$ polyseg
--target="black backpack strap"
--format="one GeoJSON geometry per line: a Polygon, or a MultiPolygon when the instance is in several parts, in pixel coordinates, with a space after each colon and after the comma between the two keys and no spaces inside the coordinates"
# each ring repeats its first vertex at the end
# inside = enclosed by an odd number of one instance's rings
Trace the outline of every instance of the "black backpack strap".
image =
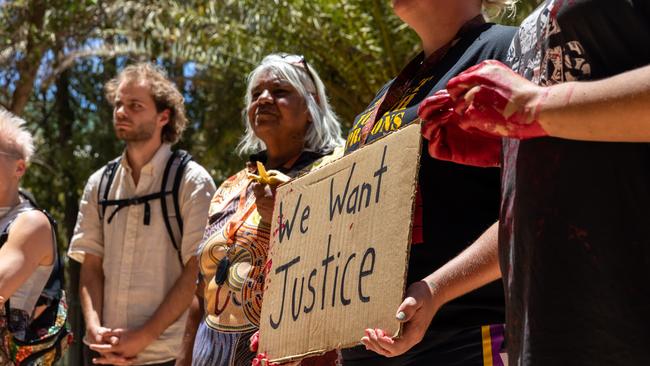
{"type": "Polygon", "coordinates": [[[180,210],[179,195],[180,186],[185,169],[188,163],[192,160],[192,156],[185,150],[175,150],[172,154],[167,163],[164,172],[161,188],[161,192],[172,192],[171,197],[164,195],[161,199],[161,205],[164,222],[173,245],[177,253],[181,266],[183,266],[181,247],[183,231],[183,222],[180,210]],[[173,207],[173,212],[169,207],[173,207]]]}
{"type": "Polygon", "coordinates": [[[131,198],[120,199],[110,200],[104,200],[100,201],[100,205],[101,205],[105,208],[109,206],[117,206],[115,210],[108,216],[107,222],[110,224],[114,216],[123,208],[133,205],[143,204],[145,205],[144,218],[144,225],[150,225],[150,208],[149,201],[158,199],[162,199],[171,192],[158,192],[142,196],[138,196],[131,198]]]}
{"type": "Polygon", "coordinates": [[[8,239],[8,231],[9,227],[13,221],[12,219],[8,224],[8,225],[5,226],[0,234],[0,248],[5,244],[8,239]]]}
{"type": "Polygon", "coordinates": [[[158,199],[164,196],[165,192],[161,192],[133,198],[112,200],[108,199],[111,187],[117,170],[121,161],[121,157],[118,157],[107,164],[103,170],[98,189],[98,207],[100,220],[103,220],[106,210],[108,206],[117,206],[115,210],[109,215],[107,222],[110,223],[115,215],[123,208],[133,205],[144,204],[145,206],[144,225],[150,225],[150,210],[149,200],[158,199]]]}
{"type": "MultiPolygon", "coordinates": [[[[0,234],[0,248],[6,243],[8,239],[9,229],[13,221],[12,219],[2,230],[0,234]]],[[[7,298],[5,301],[4,305],[5,311],[5,316],[7,320],[9,319],[10,309],[9,300],[11,299],[7,298]]]]}
{"type": "MultiPolygon", "coordinates": [[[[57,224],[53,217],[46,211],[40,208],[37,204],[34,197],[30,193],[23,190],[19,188],[19,196],[28,201],[33,209],[43,212],[46,216],[52,227],[53,233],[53,239],[56,248],[56,226],[57,224]]],[[[8,239],[9,233],[9,229],[15,218],[8,222],[8,224],[4,227],[0,233],[0,248],[5,244],[8,239]]]]}
{"type": "MultiPolygon", "coordinates": [[[[19,194],[22,198],[26,200],[35,208],[40,209],[39,205],[36,202],[36,200],[30,192],[26,191],[21,188],[19,188],[19,194]]],[[[48,215],[50,214],[45,214],[48,215]]]]}
{"type": "Polygon", "coordinates": [[[104,203],[108,201],[110,189],[121,160],[121,156],[107,163],[104,169],[100,180],[98,189],[97,193],[98,197],[97,198],[100,221],[104,216],[106,209],[108,205],[104,203]]]}
{"type": "Polygon", "coordinates": [[[110,223],[115,215],[123,208],[133,205],[145,204],[144,217],[144,225],[150,225],[150,200],[160,199],[162,212],[166,228],[181,264],[183,264],[181,252],[181,246],[183,230],[183,223],[180,210],[179,197],[180,186],[186,165],[192,160],[192,156],[186,151],[178,150],[172,153],[165,167],[160,192],[138,197],[124,199],[108,200],[109,192],[120,161],[121,157],[116,158],[105,166],[98,188],[98,204],[99,216],[102,221],[108,206],[116,206],[109,216],[106,222],[110,223]]]}

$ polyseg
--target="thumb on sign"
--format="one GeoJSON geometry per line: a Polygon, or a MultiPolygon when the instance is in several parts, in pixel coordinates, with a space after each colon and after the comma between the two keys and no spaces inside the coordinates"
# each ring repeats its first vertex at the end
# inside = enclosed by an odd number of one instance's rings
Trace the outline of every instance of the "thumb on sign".
{"type": "Polygon", "coordinates": [[[386,334],[386,332],[380,329],[366,329],[366,336],[361,338],[361,342],[368,349],[387,357],[394,357],[403,354],[423,339],[424,335],[440,305],[435,300],[433,293],[433,287],[431,287],[424,281],[419,281],[410,285],[407,290],[405,298],[402,303],[398,308],[395,317],[403,323],[403,330],[402,335],[398,338],[394,338],[386,334]]]}
{"type": "Polygon", "coordinates": [[[401,304],[398,309],[396,315],[396,319],[402,322],[406,322],[410,321],[413,316],[414,316],[418,309],[422,307],[422,301],[418,302],[415,298],[411,296],[407,296],[401,304]]]}

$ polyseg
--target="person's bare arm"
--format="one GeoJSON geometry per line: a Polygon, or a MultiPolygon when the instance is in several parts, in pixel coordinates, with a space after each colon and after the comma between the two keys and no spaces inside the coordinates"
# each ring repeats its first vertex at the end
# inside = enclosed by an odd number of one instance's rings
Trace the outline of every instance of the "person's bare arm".
{"type": "Polygon", "coordinates": [[[498,255],[498,234],[499,226],[498,221],[489,228],[470,246],[435,272],[423,279],[432,290],[433,295],[443,304],[485,285],[501,277],[498,255]]]}
{"type": "Polygon", "coordinates": [[[145,323],[143,327],[149,330],[156,339],[173,323],[186,311],[192,302],[194,294],[196,290],[196,279],[198,275],[198,262],[196,257],[192,257],[186,264],[181,275],[167,295],[164,301],[158,308],[150,319],[145,323]]]}
{"type": "Polygon", "coordinates": [[[484,232],[473,244],[440,268],[422,280],[409,286],[404,301],[397,310],[396,318],[404,323],[402,336],[396,339],[381,329],[367,329],[365,337],[360,340],[369,349],[387,357],[394,357],[402,354],[421,341],[435,314],[442,305],[462,295],[500,278],[500,273],[498,257],[498,221],[484,232]]]}
{"type": "Polygon", "coordinates": [[[650,65],[623,73],[603,80],[587,82],[573,82],[556,85],[548,88],[546,97],[541,105],[539,119],[543,128],[552,136],[578,140],[600,141],[637,142],[650,142],[650,65]]]}
{"type": "MultiPolygon", "coordinates": [[[[614,142],[650,142],[650,65],[597,81],[569,82],[546,87],[539,86],[520,76],[498,61],[488,60],[467,70],[449,81],[447,88],[455,104],[454,110],[460,127],[468,131],[481,131],[492,135],[522,139],[549,136],[576,140],[614,142]]],[[[430,122],[436,124],[445,123],[434,118],[430,122]]]]}
{"type": "Polygon", "coordinates": [[[41,212],[33,210],[20,214],[14,221],[10,229],[8,240],[0,250],[0,298],[9,299],[18,288],[32,275],[39,265],[51,265],[54,259],[54,247],[51,226],[46,216],[41,212]]]}
{"type": "Polygon", "coordinates": [[[92,254],[86,253],[80,269],[80,278],[79,293],[82,310],[86,326],[86,341],[90,343],[104,343],[103,336],[109,329],[102,326],[103,297],[104,285],[103,258],[92,254]]]}
{"type": "Polygon", "coordinates": [[[203,288],[202,281],[199,281],[195,295],[191,304],[187,320],[179,357],[176,362],[176,366],[192,366],[192,361],[193,347],[197,331],[204,314],[204,301],[202,295],[203,288]]]}

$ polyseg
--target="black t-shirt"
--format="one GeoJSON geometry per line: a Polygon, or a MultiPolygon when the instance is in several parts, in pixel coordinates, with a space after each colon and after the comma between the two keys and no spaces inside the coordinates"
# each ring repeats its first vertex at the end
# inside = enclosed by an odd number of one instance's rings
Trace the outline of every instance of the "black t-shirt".
{"type": "MultiPolygon", "coordinates": [[[[505,140],[504,149],[500,242],[500,260],[506,288],[507,337],[510,365],[650,365],[650,145],[643,143],[613,143],[574,141],[553,138],[541,138],[523,141],[505,140]]],[[[547,1],[522,23],[509,54],[513,69],[538,84],[549,85],[567,81],[601,79],[650,63],[650,3],[646,0],[576,0],[572,1],[547,1]]]]}
{"type": "MultiPolygon", "coordinates": [[[[416,210],[415,223],[423,228],[421,235],[414,234],[408,269],[408,284],[421,280],[457,255],[497,220],[499,200],[499,170],[464,166],[434,159],[429,156],[425,146],[422,153],[419,181],[422,210],[416,210]]],[[[415,77],[402,92],[395,105],[379,117],[367,138],[368,143],[416,120],[418,106],[423,99],[444,88],[450,79],[470,67],[487,59],[497,59],[504,60],[516,28],[483,23],[466,32],[435,65],[418,71],[415,77]]],[[[445,305],[434,318],[432,326],[438,329],[456,329],[494,323],[502,323],[504,319],[503,286],[498,280],[491,284],[445,305]]],[[[366,111],[357,116],[348,137],[346,153],[359,148],[359,137],[362,126],[367,122],[375,107],[392,84],[393,80],[381,89],[366,111]]],[[[422,60],[422,55],[409,65],[417,65],[418,60],[422,60]]]]}

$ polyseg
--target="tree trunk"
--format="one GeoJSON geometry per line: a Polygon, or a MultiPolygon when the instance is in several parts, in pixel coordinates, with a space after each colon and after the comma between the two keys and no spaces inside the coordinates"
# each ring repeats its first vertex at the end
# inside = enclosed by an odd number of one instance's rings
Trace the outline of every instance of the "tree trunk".
{"type": "MultiPolygon", "coordinates": [[[[72,139],[75,114],[70,101],[69,83],[71,75],[71,69],[65,69],[56,80],[56,89],[55,100],[58,128],[56,158],[54,163],[63,183],[63,187],[77,187],[78,183],[75,174],[66,174],[63,172],[73,172],[75,168],[75,159],[70,159],[73,155],[74,146],[72,139]]],[[[69,323],[76,339],[67,352],[67,365],[83,365],[83,346],[82,339],[85,333],[85,328],[79,298],[79,283],[80,265],[74,261],[69,261],[67,269],[67,288],[69,307],[69,323]]],[[[75,226],[78,209],[79,195],[76,189],[66,189],[64,195],[64,219],[62,223],[69,243],[75,226]]],[[[63,46],[62,42],[57,42],[57,52],[63,52],[63,46]]]]}
{"type": "Polygon", "coordinates": [[[10,111],[17,115],[21,115],[32,94],[35,79],[46,47],[43,38],[43,27],[46,8],[46,2],[42,0],[35,0],[29,4],[29,15],[27,21],[29,26],[24,57],[17,62],[17,69],[19,77],[11,100],[10,111]]]}

